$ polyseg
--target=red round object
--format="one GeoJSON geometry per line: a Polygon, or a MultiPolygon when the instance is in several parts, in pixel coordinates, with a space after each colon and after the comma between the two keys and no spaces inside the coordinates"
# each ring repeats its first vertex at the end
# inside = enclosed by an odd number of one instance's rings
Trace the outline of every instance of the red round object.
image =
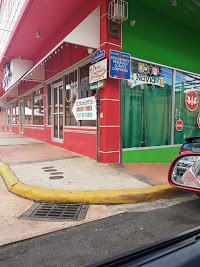
{"type": "Polygon", "coordinates": [[[199,129],[200,127],[200,112],[197,116],[197,122],[199,129]]]}
{"type": "Polygon", "coordinates": [[[182,131],[183,127],[183,121],[179,119],[180,120],[176,121],[176,130],[178,131],[182,131]]]}
{"type": "Polygon", "coordinates": [[[188,110],[192,111],[196,110],[196,109],[198,106],[198,95],[196,91],[195,90],[192,90],[188,91],[188,92],[185,97],[185,102],[186,106],[188,109],[188,110]]]}

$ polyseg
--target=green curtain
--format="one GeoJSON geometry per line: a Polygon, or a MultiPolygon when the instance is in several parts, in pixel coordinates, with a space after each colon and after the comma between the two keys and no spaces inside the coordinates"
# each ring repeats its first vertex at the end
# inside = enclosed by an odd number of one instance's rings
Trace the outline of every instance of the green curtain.
{"type": "Polygon", "coordinates": [[[177,131],[175,126],[174,127],[174,143],[177,144],[181,144],[185,142],[185,138],[196,136],[200,136],[200,129],[197,124],[197,117],[199,112],[200,114],[200,106],[198,106],[196,110],[192,112],[188,110],[185,104],[185,96],[186,94],[184,92],[185,88],[185,84],[183,82],[181,89],[181,91],[176,92],[175,95],[175,125],[177,120],[180,119],[183,121],[184,126],[182,131],[177,131]]]}
{"type": "Polygon", "coordinates": [[[171,86],[167,85],[164,87],[155,87],[155,91],[151,89],[151,85],[145,85],[142,90],[140,86],[136,86],[132,88],[129,87],[126,81],[122,81],[122,130],[123,148],[128,148],[146,146],[157,146],[166,145],[170,144],[171,124],[171,93],[172,91],[171,86]]]}
{"type": "Polygon", "coordinates": [[[144,103],[143,107],[144,111],[144,134],[145,146],[154,146],[169,145],[171,141],[170,134],[171,136],[171,101],[172,89],[167,83],[164,87],[157,87],[157,85],[153,91],[149,85],[145,85],[143,90],[144,96],[144,103]]]}
{"type": "Polygon", "coordinates": [[[123,148],[139,147],[141,146],[142,138],[143,123],[142,116],[142,96],[141,89],[139,88],[130,88],[127,83],[127,81],[122,80],[121,86],[122,90],[122,132],[123,144],[123,148]]]}
{"type": "MultiPolygon", "coordinates": [[[[122,80],[122,130],[123,148],[142,147],[169,145],[171,144],[172,102],[172,87],[171,83],[172,79],[172,74],[168,70],[163,68],[163,70],[165,81],[164,87],[156,86],[152,89],[150,84],[137,85],[132,88],[128,85],[127,81],[122,80]]],[[[185,100],[186,90],[193,87],[197,78],[180,72],[176,72],[175,97],[175,105],[174,109],[175,115],[174,122],[174,144],[181,144],[185,142],[185,138],[195,136],[200,136],[200,129],[197,124],[197,117],[200,112],[200,103],[196,110],[192,112],[188,110],[185,104],[185,100]],[[177,119],[183,120],[184,127],[182,131],[177,131],[175,127],[177,119]]],[[[136,72],[137,70],[137,63],[136,65],[136,72]]],[[[199,102],[200,100],[200,94],[199,96],[199,102]]]]}

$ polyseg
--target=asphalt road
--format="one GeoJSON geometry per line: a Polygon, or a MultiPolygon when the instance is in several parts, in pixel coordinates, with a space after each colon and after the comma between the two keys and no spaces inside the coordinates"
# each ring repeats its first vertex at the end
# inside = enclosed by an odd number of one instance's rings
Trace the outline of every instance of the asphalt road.
{"type": "MultiPolygon", "coordinates": [[[[119,215],[96,221],[46,235],[13,244],[5,245],[0,248],[0,267],[30,267],[35,266],[40,267],[53,266],[51,267],[64,266],[77,267],[86,266],[90,264],[104,259],[156,241],[178,234],[200,225],[200,199],[195,197],[190,198],[184,197],[180,200],[172,200],[166,204],[167,199],[160,202],[143,204],[139,206],[137,205],[124,206],[126,212],[119,215]]],[[[120,209],[119,206],[113,206],[112,209],[120,209]]]]}

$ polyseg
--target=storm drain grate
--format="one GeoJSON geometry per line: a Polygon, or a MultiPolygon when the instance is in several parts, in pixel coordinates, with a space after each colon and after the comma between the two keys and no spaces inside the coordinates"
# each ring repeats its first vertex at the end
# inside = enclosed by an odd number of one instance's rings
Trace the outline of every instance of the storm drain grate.
{"type": "Polygon", "coordinates": [[[76,204],[69,204],[43,203],[36,203],[20,217],[21,219],[50,220],[58,220],[56,221],[63,220],[83,220],[85,217],[87,213],[89,206],[90,205],[76,204]]]}

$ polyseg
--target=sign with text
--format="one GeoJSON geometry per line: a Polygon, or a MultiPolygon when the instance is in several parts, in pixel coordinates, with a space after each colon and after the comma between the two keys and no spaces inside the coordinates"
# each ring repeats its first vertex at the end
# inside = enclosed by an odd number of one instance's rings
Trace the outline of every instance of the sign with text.
{"type": "Polygon", "coordinates": [[[72,111],[76,120],[76,121],[81,120],[95,120],[97,119],[96,110],[96,100],[94,96],[90,97],[80,99],[76,99],[76,100],[72,109],[72,111]]]}
{"type": "Polygon", "coordinates": [[[104,80],[100,81],[96,82],[98,83],[94,83],[89,85],[91,91],[92,90],[100,90],[98,89],[104,88],[105,84],[104,80]]]}
{"type": "Polygon", "coordinates": [[[158,66],[141,62],[134,61],[133,68],[133,73],[132,71],[130,80],[127,81],[129,87],[132,88],[133,88],[140,85],[141,89],[144,89],[144,85],[147,84],[151,85],[151,89],[154,90],[155,88],[155,86],[164,87],[165,83],[164,78],[161,74],[160,68],[158,66]]]}
{"type": "Polygon", "coordinates": [[[125,53],[113,50],[110,50],[110,62],[109,74],[110,78],[120,79],[124,79],[126,80],[130,79],[130,69],[131,61],[130,54],[125,53]]]}
{"type": "Polygon", "coordinates": [[[93,83],[97,82],[101,80],[103,80],[107,78],[107,59],[105,59],[103,60],[98,62],[94,64],[89,67],[89,82],[90,84],[93,83]]]}
{"type": "Polygon", "coordinates": [[[105,56],[105,50],[102,50],[102,51],[100,49],[96,50],[96,51],[92,57],[91,62],[92,64],[104,58],[105,56]]]}
{"type": "Polygon", "coordinates": [[[155,86],[164,87],[164,81],[163,77],[157,76],[155,77],[147,76],[137,73],[133,73],[130,80],[128,80],[128,86],[130,86],[132,88],[139,85],[150,84],[155,86]]]}

